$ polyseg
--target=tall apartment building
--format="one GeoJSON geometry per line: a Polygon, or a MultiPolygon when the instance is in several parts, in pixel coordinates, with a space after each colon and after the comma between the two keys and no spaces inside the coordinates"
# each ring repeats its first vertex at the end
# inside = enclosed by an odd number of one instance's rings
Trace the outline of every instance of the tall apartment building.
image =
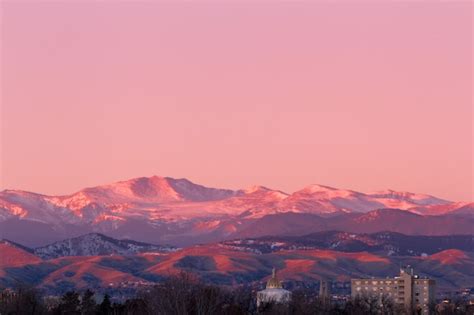
{"type": "Polygon", "coordinates": [[[400,269],[400,275],[393,278],[351,279],[351,296],[355,297],[359,295],[369,295],[386,296],[392,299],[396,303],[408,309],[416,310],[421,314],[429,314],[429,305],[435,302],[435,290],[436,284],[435,280],[420,277],[414,274],[412,269],[400,269]]]}

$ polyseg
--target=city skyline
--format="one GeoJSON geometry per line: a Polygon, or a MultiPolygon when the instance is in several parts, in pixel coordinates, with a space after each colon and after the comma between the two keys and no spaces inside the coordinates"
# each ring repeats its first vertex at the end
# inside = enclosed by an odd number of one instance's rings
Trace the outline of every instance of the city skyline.
{"type": "Polygon", "coordinates": [[[474,314],[474,208],[473,1],[210,1],[28,1],[2,0],[0,10],[0,314],[457,314],[474,314]]]}

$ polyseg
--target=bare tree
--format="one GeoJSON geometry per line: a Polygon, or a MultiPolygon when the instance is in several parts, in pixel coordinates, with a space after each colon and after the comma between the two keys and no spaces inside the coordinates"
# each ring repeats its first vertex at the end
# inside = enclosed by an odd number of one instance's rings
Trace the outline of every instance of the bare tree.
{"type": "Polygon", "coordinates": [[[26,287],[21,287],[15,290],[3,290],[0,294],[0,314],[30,314],[34,315],[39,314],[44,314],[46,310],[45,309],[42,303],[40,295],[37,290],[32,288],[26,287]]]}

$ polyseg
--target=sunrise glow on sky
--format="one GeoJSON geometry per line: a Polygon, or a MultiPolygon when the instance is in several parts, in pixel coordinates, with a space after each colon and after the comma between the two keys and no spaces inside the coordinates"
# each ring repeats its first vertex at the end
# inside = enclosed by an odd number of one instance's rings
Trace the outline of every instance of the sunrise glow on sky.
{"type": "Polygon", "coordinates": [[[2,1],[1,153],[0,189],[20,189],[49,194],[67,194],[82,188],[140,176],[158,175],[189,179],[212,187],[241,188],[256,184],[291,192],[313,183],[364,191],[390,189],[428,193],[452,200],[473,201],[472,9],[470,2],[326,2],[308,3],[230,2],[226,3],[90,2],[18,2],[2,1]]]}

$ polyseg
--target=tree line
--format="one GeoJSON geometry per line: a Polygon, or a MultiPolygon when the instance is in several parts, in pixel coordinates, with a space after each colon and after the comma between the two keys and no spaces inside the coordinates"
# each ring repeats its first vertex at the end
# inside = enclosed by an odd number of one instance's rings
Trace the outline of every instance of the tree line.
{"type": "MultiPolygon", "coordinates": [[[[110,296],[106,295],[99,301],[95,293],[91,289],[82,292],[70,291],[57,298],[43,297],[38,290],[31,288],[19,288],[15,290],[5,290],[0,293],[0,315],[136,315],[202,315],[225,314],[233,315],[256,314],[264,314],[287,315],[293,314],[348,315],[394,315],[403,314],[410,315],[418,313],[413,310],[405,310],[386,297],[381,298],[368,296],[364,296],[337,302],[320,298],[312,291],[301,289],[293,291],[291,301],[286,304],[270,303],[262,304],[257,307],[254,288],[248,287],[241,287],[230,289],[203,283],[190,275],[185,273],[169,278],[165,281],[155,286],[139,291],[135,297],[119,302],[111,300],[110,296]]],[[[430,312],[438,315],[454,315],[467,313],[467,304],[458,303],[455,307],[447,307],[442,310],[432,306],[430,312]]]]}

